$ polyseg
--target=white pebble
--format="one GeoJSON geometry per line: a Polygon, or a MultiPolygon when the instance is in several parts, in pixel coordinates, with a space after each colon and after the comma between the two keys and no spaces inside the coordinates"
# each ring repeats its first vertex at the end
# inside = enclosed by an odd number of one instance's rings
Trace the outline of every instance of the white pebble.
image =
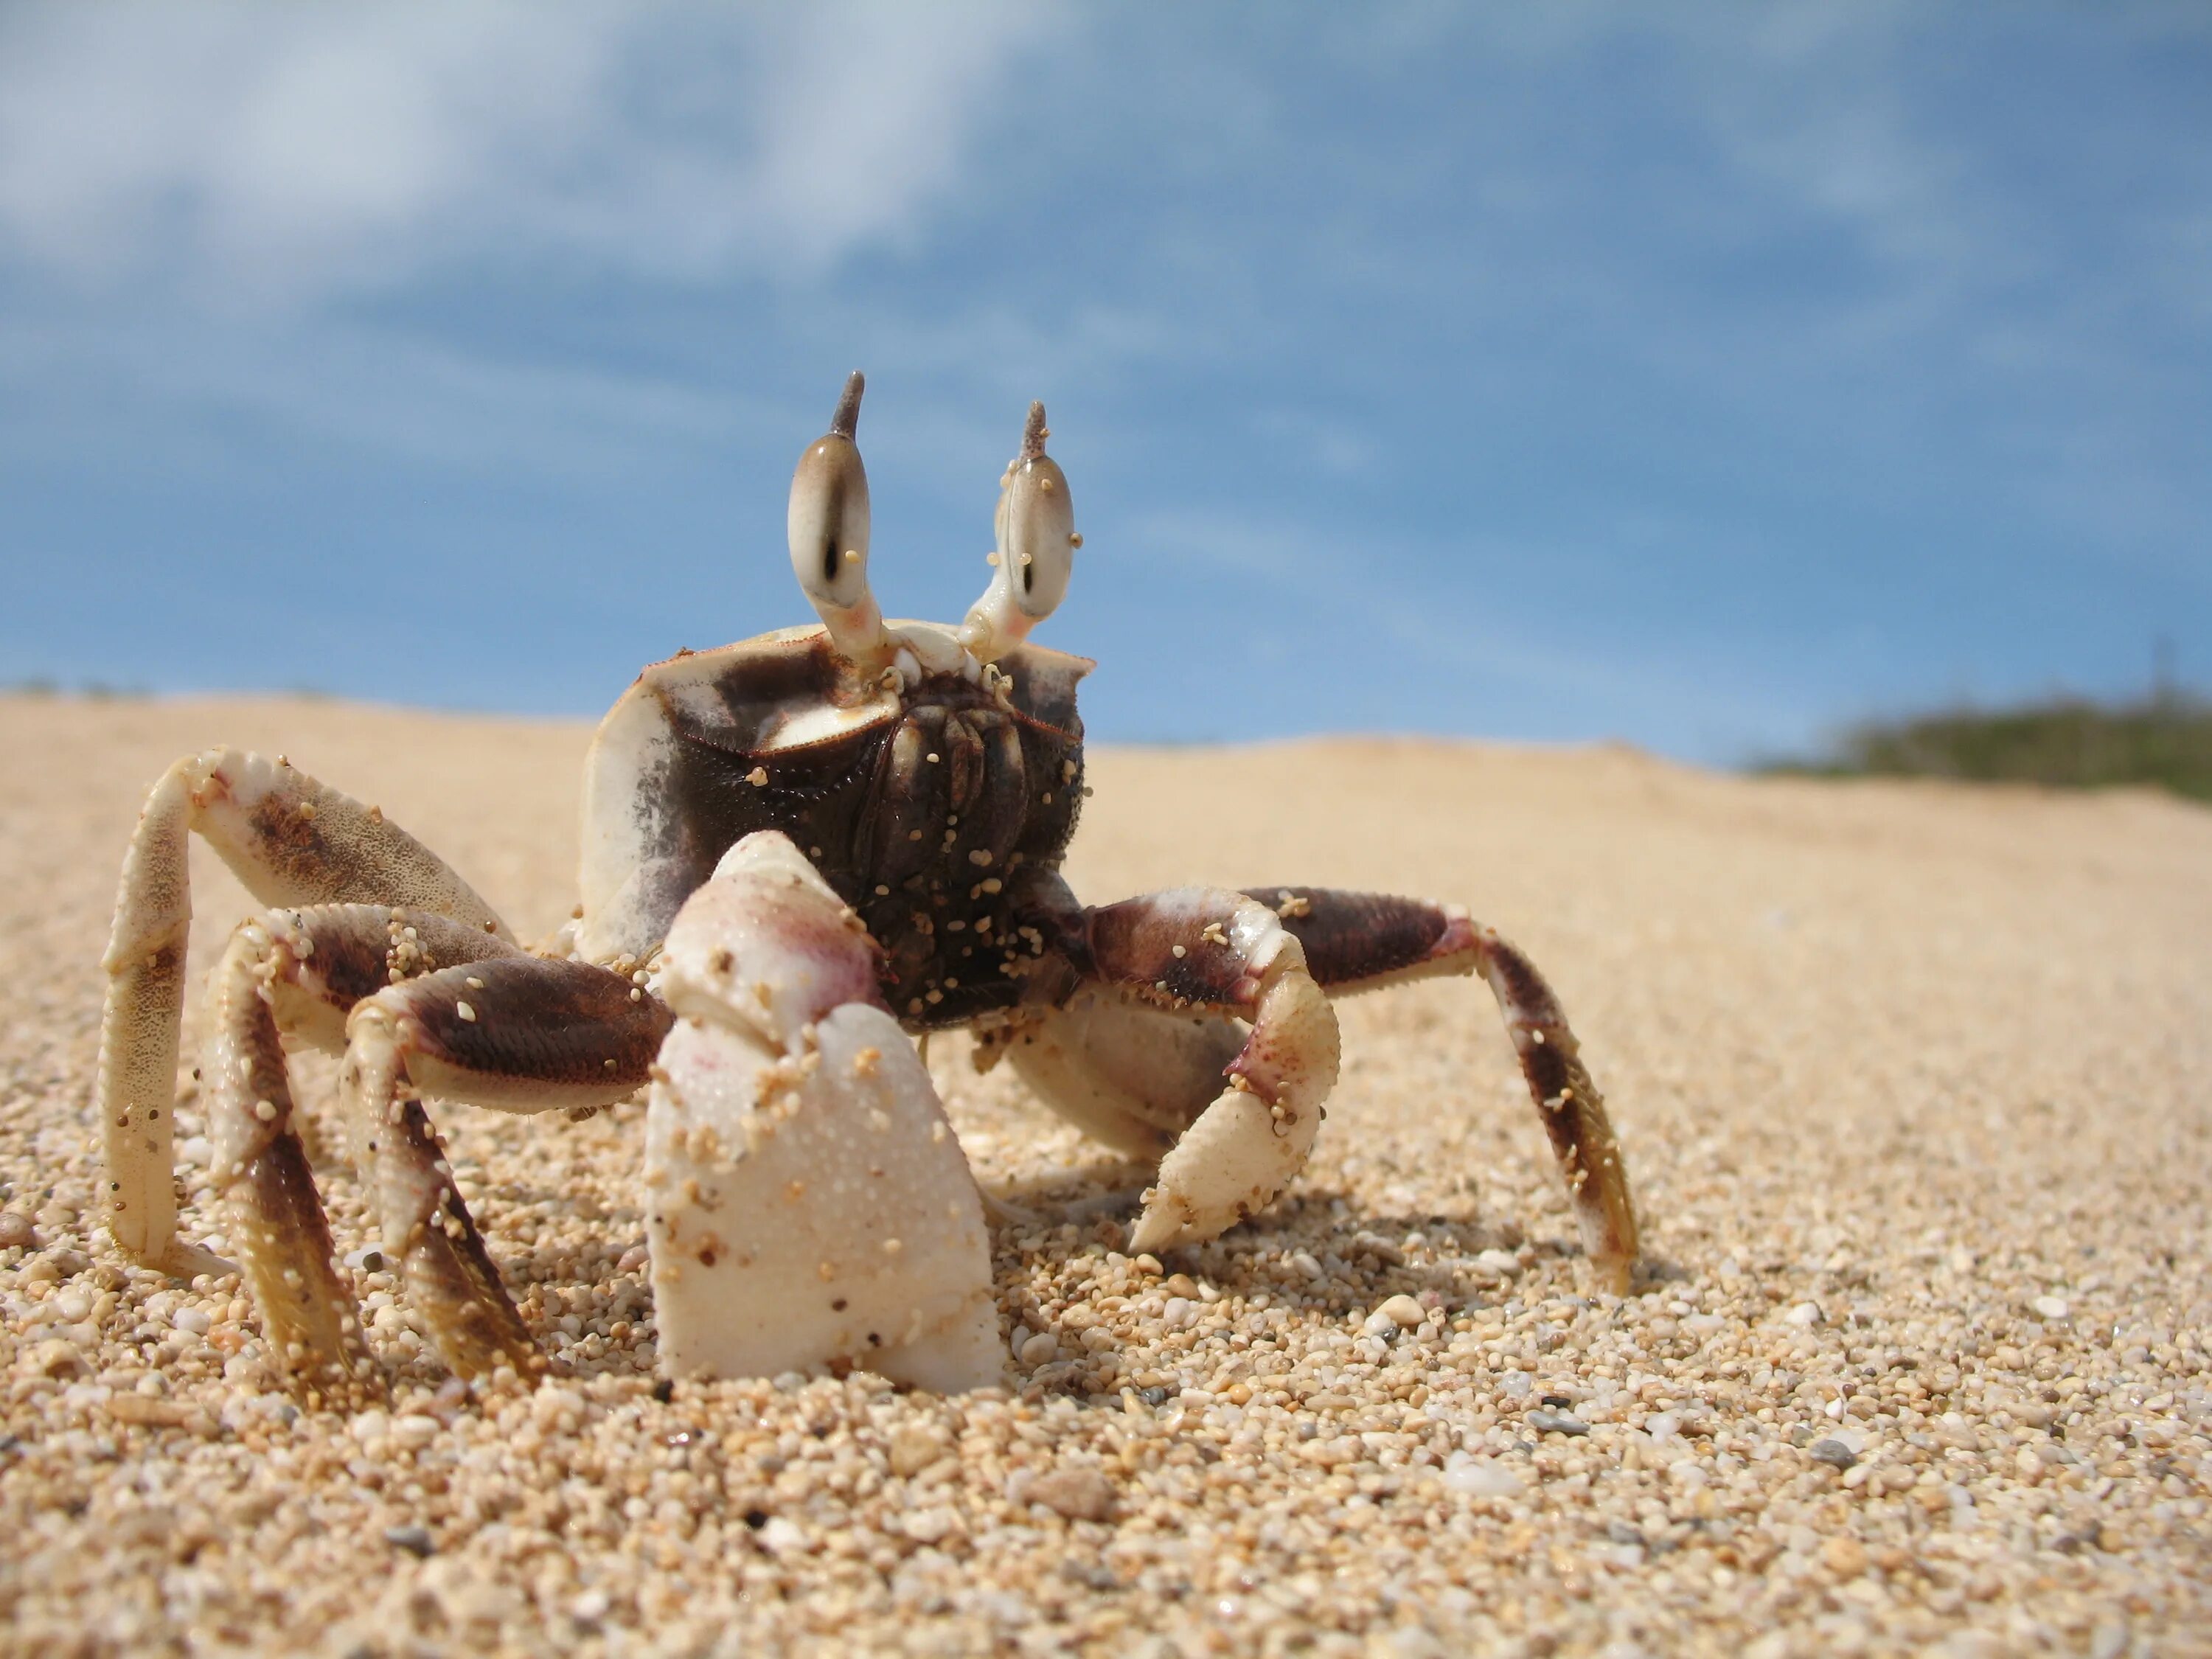
{"type": "Polygon", "coordinates": [[[1058,1355],[1056,1338],[1049,1332],[1030,1336],[1019,1347],[1018,1357],[1024,1364],[1038,1366],[1051,1363],[1058,1355]]]}
{"type": "Polygon", "coordinates": [[[786,1517],[778,1516],[770,1518],[756,1536],[763,1548],[776,1555],[805,1552],[807,1545],[806,1536],[801,1528],[786,1517]]]}
{"type": "Polygon", "coordinates": [[[1519,1495],[1524,1489],[1522,1484],[1511,1472],[1492,1460],[1474,1458],[1463,1452],[1454,1454],[1441,1478],[1449,1489],[1472,1496],[1508,1498],[1519,1495]]]}
{"type": "Polygon", "coordinates": [[[1162,1323],[1167,1329],[1173,1330],[1181,1329],[1194,1322],[1195,1316],[1195,1306],[1189,1299],[1181,1297],[1172,1297],[1168,1299],[1163,1310],[1162,1323]]]}
{"type": "Polygon", "coordinates": [[[2034,1310],[2045,1320],[2056,1321],[2066,1319],[2069,1313],[2069,1304],[2064,1298],[2053,1295],[2045,1295],[2035,1298],[2033,1304],[2034,1310]]]}
{"type": "Polygon", "coordinates": [[[1392,1297],[1381,1304],[1370,1317],[1367,1328],[1371,1334],[1385,1334],[1376,1328],[1375,1321],[1379,1318],[1401,1329],[1409,1329],[1419,1327],[1425,1316],[1425,1311],[1415,1299],[1409,1296],[1400,1294],[1392,1297]]]}
{"type": "Polygon", "coordinates": [[[195,1334],[204,1335],[212,1327],[212,1319],[207,1313],[195,1307],[179,1308],[172,1316],[171,1322],[173,1328],[195,1334]]]}
{"type": "Polygon", "coordinates": [[[442,1426],[435,1418],[422,1414],[410,1413],[402,1415],[391,1421],[390,1437],[401,1446],[419,1449],[428,1445],[441,1435],[442,1426]]]}
{"type": "Polygon", "coordinates": [[[902,1529],[908,1538],[920,1544],[935,1545],[958,1530],[959,1523],[951,1510],[943,1507],[933,1507],[907,1516],[902,1522],[902,1529]]]}
{"type": "Polygon", "coordinates": [[[1475,1256],[1473,1264],[1476,1271],[1488,1276],[1510,1278],[1517,1275],[1522,1269],[1518,1257],[1508,1251],[1494,1248],[1483,1250],[1475,1256]]]}
{"type": "Polygon", "coordinates": [[[1808,1328],[1821,1322],[1823,1311],[1815,1302],[1807,1301],[1794,1306],[1785,1316],[1787,1323],[1796,1327],[1808,1328]]]}

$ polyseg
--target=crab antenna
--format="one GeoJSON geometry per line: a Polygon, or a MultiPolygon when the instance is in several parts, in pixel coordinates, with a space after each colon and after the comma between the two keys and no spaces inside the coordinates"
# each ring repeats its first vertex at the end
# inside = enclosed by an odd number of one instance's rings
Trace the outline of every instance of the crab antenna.
{"type": "Polygon", "coordinates": [[[848,378],[827,434],[805,450],[793,475],[787,525],[793,572],[827,629],[832,650],[865,672],[873,673],[889,664],[893,649],[867,578],[871,506],[865,470],[854,439],[865,378],[856,370],[848,378]]]}
{"type": "Polygon", "coordinates": [[[856,368],[848,378],[830,422],[829,434],[851,441],[855,438],[860,404],[865,390],[865,378],[862,372],[856,368]]]}
{"type": "Polygon", "coordinates": [[[959,634],[963,644],[979,661],[990,662],[1015,649],[1036,624],[1048,617],[1064,595],[1080,536],[1074,532],[1071,497],[1063,472],[1044,451],[1048,433],[1042,402],[1033,402],[1027,415],[1019,454],[1004,473],[995,520],[997,550],[989,556],[996,568],[990,585],[969,611],[959,634]]]}

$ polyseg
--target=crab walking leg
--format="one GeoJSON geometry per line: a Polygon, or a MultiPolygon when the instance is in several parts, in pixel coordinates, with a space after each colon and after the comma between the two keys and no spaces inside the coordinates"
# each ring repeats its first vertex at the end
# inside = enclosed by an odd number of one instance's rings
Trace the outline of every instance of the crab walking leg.
{"type": "Polygon", "coordinates": [[[1157,1164],[1214,1100],[1246,1039],[1235,1022],[1220,1015],[1162,1010],[1113,987],[1085,986],[1061,1005],[1035,1012],[1005,1044],[1004,1055],[1036,1095],[1076,1127],[1133,1158],[1157,1164]]]}
{"type": "Polygon", "coordinates": [[[333,1265],[331,1233],[295,1127],[280,1034],[329,1050],[343,1047],[346,1011],[390,982],[435,967],[520,951],[479,929],[423,912],[366,904],[268,910],[235,929],[210,982],[211,1024],[202,1071],[215,1173],[232,1220],[232,1237],[277,1364],[294,1389],[315,1404],[357,1405],[381,1392],[362,1344],[351,1291],[333,1265]]]}
{"type": "Polygon", "coordinates": [[[1303,948],[1271,909],[1240,894],[1217,890],[1185,888],[1085,912],[1083,923],[1092,972],[1158,1006],[1212,1011],[1249,1019],[1252,1030],[1227,1070],[1229,1084],[1167,1153],[1129,1243],[1133,1251],[1151,1251],[1208,1240],[1270,1203],[1304,1164],[1339,1066],[1339,1034],[1333,1010],[1309,970],[1303,948]]]}
{"type": "Polygon", "coordinates": [[[1366,990],[1440,975],[1480,974],[1495,997],[1575,1206],[1586,1252],[1595,1270],[1615,1293],[1626,1293],[1638,1253],[1638,1229],[1620,1144],[1557,996],[1531,961],[1493,929],[1474,922],[1462,910],[1407,898],[1301,887],[1249,889],[1251,896],[1270,905],[1304,945],[1310,969],[1333,994],[1366,990]]]}
{"type": "Polygon", "coordinates": [[[214,1258],[175,1241],[172,1125],[191,904],[187,848],[191,831],[206,838],[260,903],[276,905],[372,900],[419,908],[511,941],[512,937],[490,908],[428,849],[368,807],[321,784],[283,761],[219,747],[176,762],[150,792],[126,854],[105,967],[108,976],[94,1101],[104,1135],[110,1231],[120,1249],[139,1262],[185,1274],[222,1267],[214,1258]]]}
{"type": "Polygon", "coordinates": [[[271,1353],[291,1387],[313,1404],[357,1407],[380,1394],[349,1288],[334,1262],[331,1235],[292,1119],[293,1107],[276,1021],[264,991],[273,944],[265,928],[249,921],[234,933],[211,982],[212,1030],[203,1067],[215,1171],[234,1221],[234,1239],[271,1353]]]}
{"type": "Polygon", "coordinates": [[[340,1082],[358,1155],[374,1188],[385,1254],[398,1263],[408,1294],[448,1366],[459,1376],[487,1375],[503,1364],[526,1376],[543,1370],[543,1360],[507,1292],[457,1187],[416,1092],[520,1113],[605,1105],[641,1088],[674,1017],[630,977],[588,963],[514,953],[450,968],[391,987],[355,1006],[340,1082]]]}

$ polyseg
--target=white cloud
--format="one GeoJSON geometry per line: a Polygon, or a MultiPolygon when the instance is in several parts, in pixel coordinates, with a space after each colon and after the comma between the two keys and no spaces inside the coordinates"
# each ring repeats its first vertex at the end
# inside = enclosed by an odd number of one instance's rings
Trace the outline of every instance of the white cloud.
{"type": "Polygon", "coordinates": [[[959,9],[855,4],[740,9],[483,3],[450,8],[220,6],[21,9],[0,15],[0,247],[81,284],[159,277],[253,301],[374,288],[443,263],[564,254],[632,274],[710,278],[737,270],[802,277],[868,244],[904,237],[957,179],[965,146],[994,109],[994,93],[1051,24],[1047,9],[981,0],[959,9]]]}

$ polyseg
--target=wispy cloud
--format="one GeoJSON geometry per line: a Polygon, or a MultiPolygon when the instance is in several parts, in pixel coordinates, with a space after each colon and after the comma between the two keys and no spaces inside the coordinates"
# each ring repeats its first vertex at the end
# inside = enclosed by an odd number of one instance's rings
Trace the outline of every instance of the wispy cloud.
{"type": "Polygon", "coordinates": [[[12,9],[0,15],[0,245],[72,281],[119,283],[155,276],[252,304],[374,290],[439,266],[479,262],[521,266],[550,254],[634,275],[698,279],[744,270],[803,277],[855,249],[908,236],[959,171],[965,143],[1005,78],[1055,27],[1051,8],[981,0],[954,11],[878,3],[739,8],[588,4],[550,7],[489,1],[465,7],[118,6],[12,9]]]}

